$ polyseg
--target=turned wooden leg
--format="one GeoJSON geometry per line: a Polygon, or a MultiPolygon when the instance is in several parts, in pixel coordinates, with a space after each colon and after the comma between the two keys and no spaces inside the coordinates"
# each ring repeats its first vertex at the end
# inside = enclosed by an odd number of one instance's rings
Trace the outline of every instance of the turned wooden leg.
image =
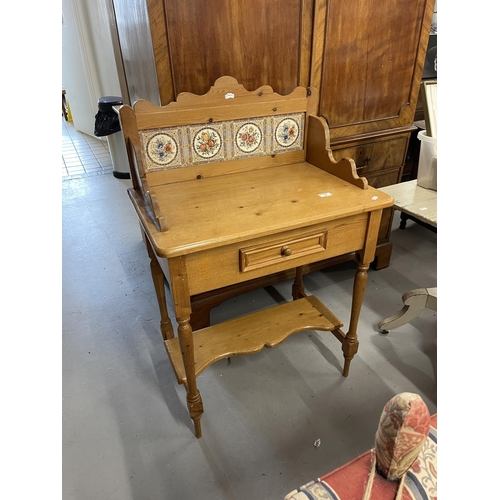
{"type": "Polygon", "coordinates": [[[358,350],[359,343],[357,335],[357,328],[365,291],[370,263],[374,259],[380,224],[382,214],[382,210],[378,210],[370,213],[368,223],[364,248],[357,254],[358,264],[358,269],[354,280],[350,322],[348,332],[342,342],[342,349],[344,353],[345,362],[343,373],[344,378],[348,376],[351,361],[358,350]]]}
{"type": "Polygon", "coordinates": [[[303,268],[304,267],[300,266],[296,268],[296,273],[294,282],[292,286],[292,296],[293,300],[297,300],[306,296],[303,284],[303,268]]]}
{"type": "Polygon", "coordinates": [[[187,405],[190,416],[193,421],[195,430],[195,434],[198,439],[202,435],[200,419],[203,413],[203,405],[200,392],[197,388],[195,371],[193,338],[192,329],[188,318],[178,318],[178,333],[187,381],[186,385],[187,391],[187,405]]]}
{"type": "Polygon", "coordinates": [[[193,336],[193,331],[190,322],[190,317],[192,312],[189,292],[188,279],[184,257],[169,259],[169,265],[171,280],[171,285],[178,327],[178,336],[186,375],[187,405],[190,416],[194,424],[195,434],[198,439],[202,435],[200,419],[203,413],[203,405],[201,396],[196,384],[195,359],[195,346],[193,336]]]}
{"type": "Polygon", "coordinates": [[[369,264],[358,264],[358,270],[355,277],[353,289],[353,294],[349,329],[342,345],[345,361],[343,373],[344,378],[348,376],[351,361],[358,350],[359,343],[357,335],[357,328],[367,280],[369,264]]]}
{"type": "Polygon", "coordinates": [[[170,339],[174,337],[174,333],[171,321],[169,317],[167,308],[164,278],[163,272],[152,247],[147,238],[144,239],[150,260],[150,268],[153,282],[155,289],[160,312],[160,328],[162,336],[164,340],[170,339]]]}

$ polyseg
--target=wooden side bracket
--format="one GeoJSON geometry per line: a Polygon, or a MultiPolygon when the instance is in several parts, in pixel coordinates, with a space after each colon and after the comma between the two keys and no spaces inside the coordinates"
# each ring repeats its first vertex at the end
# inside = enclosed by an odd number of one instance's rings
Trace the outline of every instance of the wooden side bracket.
{"type": "Polygon", "coordinates": [[[146,197],[146,201],[149,202],[151,207],[154,214],[155,220],[157,221],[160,231],[163,232],[167,231],[167,225],[165,219],[161,213],[161,209],[154,191],[149,190],[145,192],[146,197]]]}
{"type": "Polygon", "coordinates": [[[357,176],[356,165],[353,159],[349,158],[344,158],[338,162],[336,162],[329,147],[330,141],[329,129],[325,120],[314,115],[309,115],[308,124],[306,161],[350,183],[362,189],[368,189],[368,183],[366,178],[357,176]]]}

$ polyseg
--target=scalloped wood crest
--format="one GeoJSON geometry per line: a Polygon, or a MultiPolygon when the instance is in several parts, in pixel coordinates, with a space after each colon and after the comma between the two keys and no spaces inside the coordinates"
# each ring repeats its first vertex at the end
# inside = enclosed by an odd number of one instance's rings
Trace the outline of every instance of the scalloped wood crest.
{"type": "Polygon", "coordinates": [[[214,84],[207,93],[200,95],[187,92],[182,92],[178,94],[177,99],[163,106],[156,105],[147,100],[140,99],[134,103],[132,107],[136,113],[141,113],[156,112],[160,109],[165,110],[173,110],[177,108],[185,109],[185,106],[192,102],[195,106],[201,106],[204,104],[221,106],[228,105],[243,104],[247,103],[245,98],[251,98],[251,102],[255,102],[255,97],[262,97],[261,102],[278,102],[281,100],[288,101],[298,99],[303,99],[304,108],[300,111],[306,111],[313,114],[317,113],[318,103],[318,94],[317,90],[313,88],[297,87],[289,94],[283,95],[274,92],[271,86],[264,85],[252,91],[248,90],[232,76],[224,76],[217,79],[214,84]]]}

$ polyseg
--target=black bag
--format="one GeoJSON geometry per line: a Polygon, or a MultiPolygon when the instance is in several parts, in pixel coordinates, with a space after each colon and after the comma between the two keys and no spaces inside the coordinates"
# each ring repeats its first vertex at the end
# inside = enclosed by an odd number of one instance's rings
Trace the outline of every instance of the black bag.
{"type": "Polygon", "coordinates": [[[97,137],[106,136],[112,134],[121,130],[118,115],[113,111],[99,111],[95,116],[95,122],[94,135],[97,137]]]}

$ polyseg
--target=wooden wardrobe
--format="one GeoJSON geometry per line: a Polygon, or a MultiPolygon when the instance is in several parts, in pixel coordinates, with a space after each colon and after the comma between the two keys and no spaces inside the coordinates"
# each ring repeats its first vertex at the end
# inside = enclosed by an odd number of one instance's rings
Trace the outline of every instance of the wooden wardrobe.
{"type": "MultiPolygon", "coordinates": [[[[325,118],[329,126],[331,147],[335,160],[350,156],[355,160],[359,175],[366,177],[372,187],[381,187],[401,182],[410,136],[415,129],[413,124],[435,0],[253,0],[249,2],[238,0],[212,0],[206,3],[195,0],[112,0],[130,101],[143,98],[165,105],[175,99],[180,92],[206,93],[218,77],[232,75],[250,91],[267,84],[280,94],[290,93],[297,86],[315,86],[319,91],[319,115],[325,118]]],[[[392,246],[389,241],[393,210],[387,208],[383,215],[374,267],[381,269],[389,264],[392,246]]]]}

